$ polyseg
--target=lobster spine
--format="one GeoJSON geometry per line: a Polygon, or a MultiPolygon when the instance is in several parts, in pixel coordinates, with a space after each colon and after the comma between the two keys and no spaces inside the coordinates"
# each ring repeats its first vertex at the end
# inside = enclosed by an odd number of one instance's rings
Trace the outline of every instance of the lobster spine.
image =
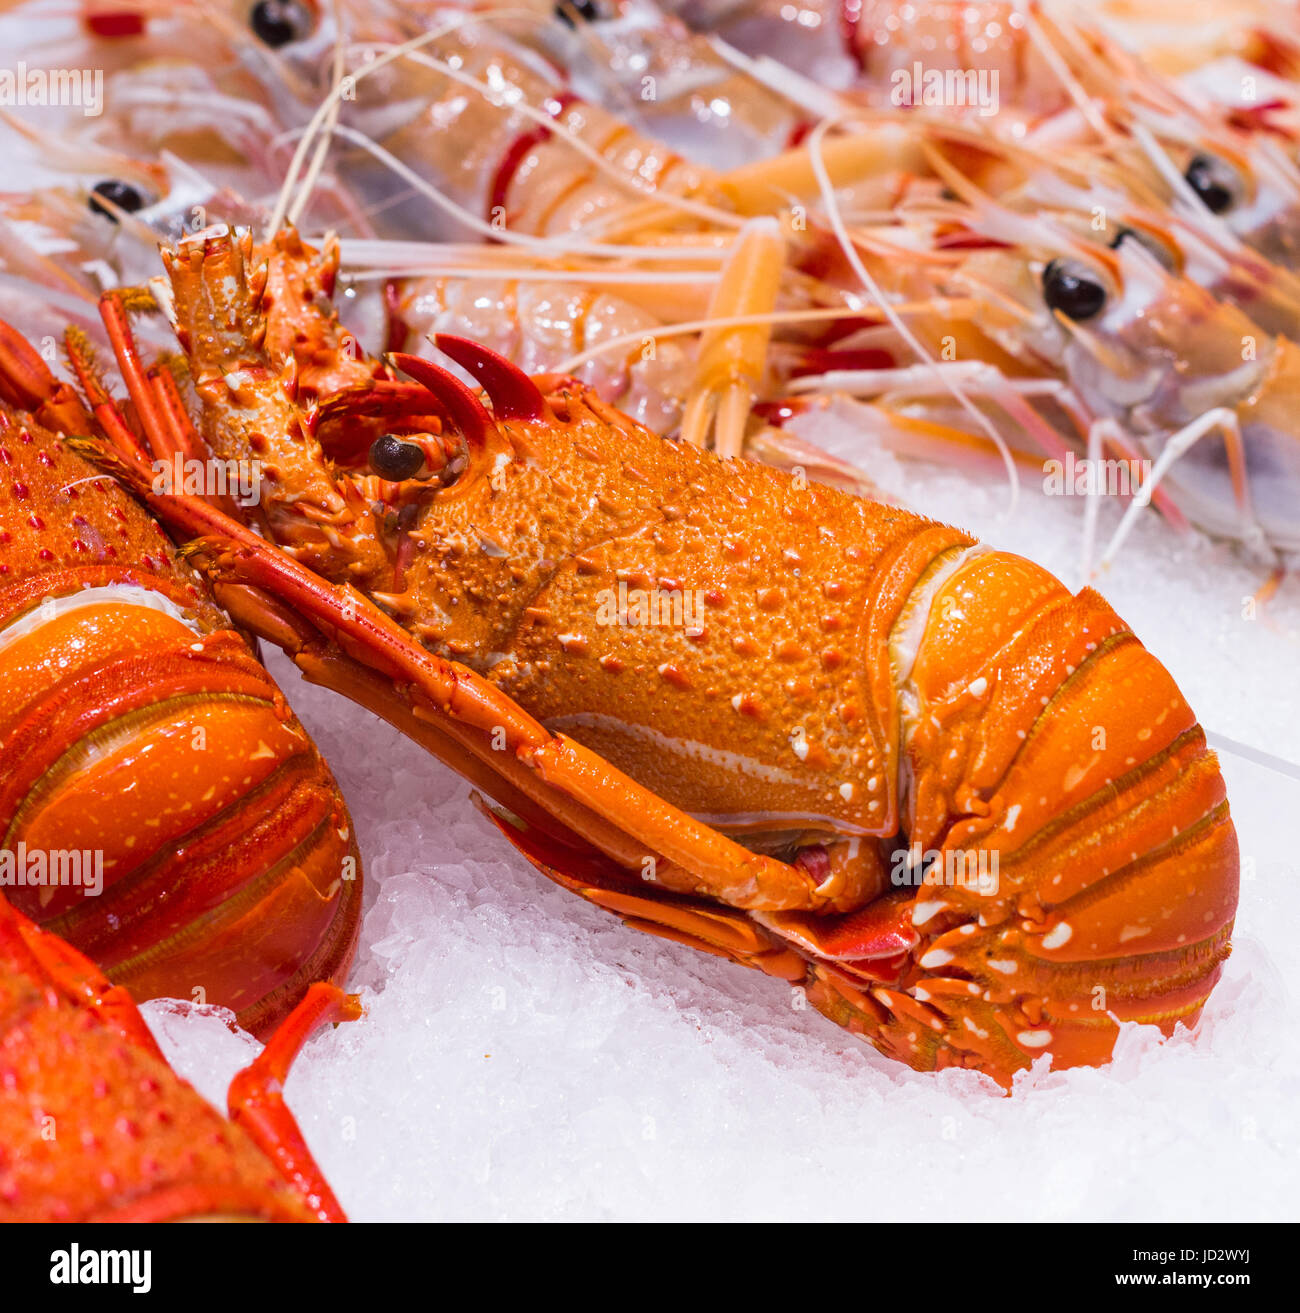
{"type": "Polygon", "coordinates": [[[286,1013],[314,979],[341,979],[351,961],[359,926],[359,858],[350,820],[329,770],[269,676],[140,507],[33,421],[5,412],[0,423],[0,673],[9,692],[0,714],[0,847],[9,857],[5,893],[16,907],[90,955],[140,999],[168,993],[233,1008],[244,1026],[263,1033],[286,1013]]]}

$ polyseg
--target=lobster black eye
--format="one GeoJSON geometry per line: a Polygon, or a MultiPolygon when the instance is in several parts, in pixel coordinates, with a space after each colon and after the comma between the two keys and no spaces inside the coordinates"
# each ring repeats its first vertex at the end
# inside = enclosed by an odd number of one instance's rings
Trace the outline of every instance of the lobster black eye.
{"type": "Polygon", "coordinates": [[[314,26],[312,15],[299,0],[258,0],[251,10],[249,20],[253,32],[264,44],[273,49],[278,49],[293,42],[301,40],[310,35],[314,26]]]}
{"type": "Polygon", "coordinates": [[[131,184],[118,179],[110,179],[99,182],[92,190],[87,204],[92,212],[106,216],[116,222],[116,217],[108,207],[101,203],[101,199],[123,211],[133,214],[146,206],[146,200],[143,194],[131,184]]]}
{"type": "Polygon", "coordinates": [[[1072,320],[1085,320],[1097,314],[1105,304],[1106,290],[1086,266],[1073,261],[1054,259],[1044,269],[1042,279],[1044,299],[1049,308],[1062,313],[1072,320]]]}
{"type": "Polygon", "coordinates": [[[1189,162],[1184,176],[1189,184],[1209,210],[1216,214],[1224,214],[1238,202],[1240,191],[1240,180],[1233,168],[1224,161],[1208,155],[1197,155],[1189,162]]]}
{"type": "Polygon", "coordinates": [[[425,462],[425,454],[419,445],[392,434],[384,434],[374,440],[369,450],[369,462],[371,467],[380,477],[394,482],[412,478],[420,472],[425,462]]]}
{"type": "Polygon", "coordinates": [[[585,22],[593,22],[600,18],[599,6],[592,0],[564,0],[554,6],[554,11],[557,17],[568,26],[574,27],[573,20],[575,16],[585,22]]]}

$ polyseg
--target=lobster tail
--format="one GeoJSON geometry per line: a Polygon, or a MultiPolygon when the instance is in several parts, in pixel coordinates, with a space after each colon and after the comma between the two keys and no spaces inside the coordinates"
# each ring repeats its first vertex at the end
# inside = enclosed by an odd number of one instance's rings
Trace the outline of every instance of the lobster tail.
{"type": "MultiPolygon", "coordinates": [[[[1046,572],[1019,558],[987,551],[967,558],[933,588],[926,633],[899,689],[910,793],[905,827],[911,846],[906,880],[917,885],[910,918],[919,939],[896,986],[873,989],[869,1021],[858,1020],[879,1046],[918,1067],[977,1066],[1004,1079],[1045,1052],[1057,1067],[1106,1061],[1123,1020],[1153,1023],[1166,1030],[1195,1020],[1227,957],[1238,888],[1238,846],[1216,760],[1172,677],[1091,589],[1073,596],[1046,572]]],[[[814,995],[832,1011],[852,1013],[854,1000],[831,982],[814,995]]]]}
{"type": "Polygon", "coordinates": [[[36,425],[3,414],[0,447],[9,495],[0,505],[0,673],[8,693],[0,713],[0,890],[17,908],[91,956],[138,998],[172,994],[231,1007],[244,1027],[264,1033],[291,1008],[315,979],[341,979],[351,962],[359,927],[359,854],[343,800],[327,767],[269,675],[178,559],[157,525],[123,492],[36,425]]]}

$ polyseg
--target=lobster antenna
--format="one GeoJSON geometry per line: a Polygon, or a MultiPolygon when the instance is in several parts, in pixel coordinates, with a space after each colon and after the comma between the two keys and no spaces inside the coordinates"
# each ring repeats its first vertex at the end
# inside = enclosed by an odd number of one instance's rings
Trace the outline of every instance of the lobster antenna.
{"type": "Polygon", "coordinates": [[[1084,119],[1103,142],[1110,143],[1115,140],[1114,132],[1098,112],[1092,100],[1047,35],[1033,12],[1037,7],[1033,0],[1016,4],[1015,9],[1022,19],[1028,38],[1061,84],[1084,119]]]}
{"type": "Polygon", "coordinates": [[[298,146],[292,158],[268,226],[268,236],[272,236],[283,225],[290,201],[314,138],[344,96],[357,82],[400,58],[407,53],[451,33],[464,25],[481,19],[507,17],[533,17],[530,11],[506,8],[486,10],[479,14],[461,15],[388,50],[362,69],[339,81],[327,94],[304,129],[298,146]]]}
{"type": "MultiPolygon", "coordinates": [[[[828,307],[817,309],[783,311],[778,309],[768,313],[730,316],[675,322],[653,326],[605,340],[565,360],[550,372],[570,374],[588,362],[611,350],[642,345],[648,337],[657,340],[697,333],[712,328],[764,326],[781,323],[824,322],[830,320],[841,320],[852,307],[828,307]]],[[[937,302],[928,300],[923,302],[897,304],[893,308],[899,314],[929,312],[940,306],[963,307],[969,303],[962,300],[937,302]]]]}
{"type": "MultiPolygon", "coordinates": [[[[342,86],[345,70],[345,50],[342,17],[339,0],[331,0],[331,11],[334,20],[335,32],[331,78],[331,93],[328,99],[330,107],[319,132],[316,150],[294,202],[286,211],[289,225],[296,227],[302,212],[309,202],[317,184],[332,142],[332,134],[341,110],[341,97],[336,98],[332,93],[342,86]]],[[[272,235],[279,229],[277,224],[272,230],[272,235]]]]}
{"type": "MultiPolygon", "coordinates": [[[[536,268],[530,257],[537,243],[546,243],[552,239],[513,234],[527,250],[513,250],[508,241],[490,247],[475,243],[429,242],[381,238],[341,238],[349,261],[363,264],[368,268],[388,267],[390,262],[402,273],[419,273],[425,271],[421,259],[436,263],[466,252],[478,263],[470,267],[474,273],[503,272],[515,273],[536,268]],[[521,257],[529,262],[521,267],[515,262],[521,257]],[[501,262],[483,265],[484,260],[501,262]]],[[[565,246],[554,253],[565,256],[589,253],[593,258],[630,257],[647,260],[662,259],[685,263],[721,264],[728,257],[730,242],[717,246],[688,246],[684,247],[582,244],[587,250],[565,246]]],[[[562,269],[555,270],[575,277],[587,271],[575,267],[562,269]]],[[[371,142],[377,151],[384,149],[371,142]]]]}
{"type": "Polygon", "coordinates": [[[1015,515],[1019,496],[1019,475],[1007,444],[987,416],[974,405],[959,385],[952,381],[889,303],[882,290],[861,260],[845,226],[824,157],[823,144],[826,132],[837,120],[823,119],[813,129],[808,138],[810,159],[830,224],[836,239],[854,271],[895,330],[911,348],[921,362],[931,367],[941,385],[975,421],[993,444],[1004,464],[1010,490],[1010,499],[1006,516],[1015,515]]]}
{"type": "Polygon", "coordinates": [[[1208,745],[1218,752],[1224,752],[1265,768],[1292,779],[1300,780],[1300,765],[1273,754],[1211,731],[1204,730],[1208,745]]]}
{"type": "MultiPolygon", "coordinates": [[[[400,277],[451,278],[469,279],[478,278],[517,282],[537,281],[551,283],[567,279],[587,285],[666,285],[709,286],[713,280],[707,272],[673,271],[657,271],[650,273],[633,270],[567,270],[556,267],[519,269],[485,266],[477,268],[454,264],[440,265],[430,264],[413,267],[386,266],[372,267],[343,275],[343,281],[348,284],[387,280],[400,277]]],[[[649,333],[637,335],[639,340],[649,333]]]]}
{"type": "MultiPolygon", "coordinates": [[[[550,256],[576,254],[604,257],[620,257],[638,253],[647,258],[677,259],[682,255],[671,248],[628,247],[613,243],[596,243],[574,240],[566,236],[540,237],[515,232],[506,227],[498,228],[463,207],[359,130],[340,124],[334,128],[334,134],[367,151],[419,193],[427,197],[470,229],[500,243],[515,245],[550,256]]],[[[711,259],[719,252],[710,252],[711,259]]]]}

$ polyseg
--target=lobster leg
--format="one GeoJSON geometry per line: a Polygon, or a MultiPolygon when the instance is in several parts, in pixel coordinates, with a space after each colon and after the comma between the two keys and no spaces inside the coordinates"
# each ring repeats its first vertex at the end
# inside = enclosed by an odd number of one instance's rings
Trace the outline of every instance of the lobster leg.
{"type": "MultiPolygon", "coordinates": [[[[169,432],[160,404],[158,395],[140,358],[129,325],[128,317],[129,303],[122,292],[109,292],[100,298],[100,311],[104,325],[141,427],[152,442],[161,443],[169,432]]],[[[156,448],[154,454],[160,457],[166,453],[163,449],[156,448]]]]}
{"type": "Polygon", "coordinates": [[[488,807],[479,804],[506,839],[541,872],[563,888],[620,917],[630,927],[719,956],[795,983],[805,979],[807,962],[764,931],[747,914],[674,895],[659,894],[652,897],[637,889],[626,873],[557,848],[536,831],[511,824],[488,807]]]}
{"type": "Polygon", "coordinates": [[[334,985],[316,982],[273,1034],[257,1059],[234,1076],[228,1091],[228,1112],[232,1121],[246,1130],[257,1145],[274,1161],[285,1180],[291,1182],[322,1221],[341,1222],[348,1220],[310,1152],[297,1123],[285,1103],[282,1089],[291,1065],[303,1045],[320,1025],[358,1019],[362,1012],[356,995],[346,995],[334,985]]]}
{"type": "Polygon", "coordinates": [[[163,1055],[127,990],[111,983],[91,961],[63,940],[40,929],[14,909],[0,895],[0,921],[7,921],[34,960],[51,980],[57,982],[61,992],[74,1001],[91,1007],[103,1021],[123,1037],[161,1061],[163,1055]]]}
{"type": "Polygon", "coordinates": [[[1131,531],[1137,517],[1151,502],[1161,480],[1169,471],[1201,438],[1215,434],[1222,436],[1236,503],[1242,526],[1241,539],[1263,554],[1268,555],[1267,539],[1254,513],[1250,491],[1245,449],[1239,419],[1232,410],[1220,407],[1210,410],[1168,437],[1148,476],[1135,494],[1103,554],[1100,566],[1104,569],[1110,565],[1131,531]]]}
{"type": "MultiPolygon", "coordinates": [[[[95,420],[119,457],[129,464],[146,465],[145,450],[136,434],[129,428],[95,368],[89,342],[80,330],[69,328],[65,335],[65,346],[69,360],[93,411],[95,420]]],[[[159,456],[166,450],[164,429],[160,421],[150,441],[156,444],[159,456]]],[[[89,431],[89,426],[84,426],[81,432],[89,431]]]]}
{"type": "Polygon", "coordinates": [[[207,453],[187,414],[174,377],[168,369],[156,367],[149,371],[148,378],[154,397],[161,427],[170,436],[169,451],[154,451],[156,457],[177,453],[187,458],[202,459],[207,453]]]}
{"type": "MultiPolygon", "coordinates": [[[[918,937],[912,925],[912,891],[900,889],[855,913],[820,918],[806,913],[748,914],[714,904],[658,891],[653,896],[636,887],[625,872],[559,850],[530,829],[510,823],[479,803],[502,833],[540,872],[568,891],[621,918],[627,927],[765,972],[800,990],[809,1003],[840,1025],[871,1040],[884,1051],[906,1062],[908,1054],[896,1045],[888,1023],[892,1017],[906,1017],[919,1034],[934,1034],[938,1017],[896,986],[918,937]]],[[[952,1053],[949,1062],[969,1061],[964,1055],[952,1053]]]]}

